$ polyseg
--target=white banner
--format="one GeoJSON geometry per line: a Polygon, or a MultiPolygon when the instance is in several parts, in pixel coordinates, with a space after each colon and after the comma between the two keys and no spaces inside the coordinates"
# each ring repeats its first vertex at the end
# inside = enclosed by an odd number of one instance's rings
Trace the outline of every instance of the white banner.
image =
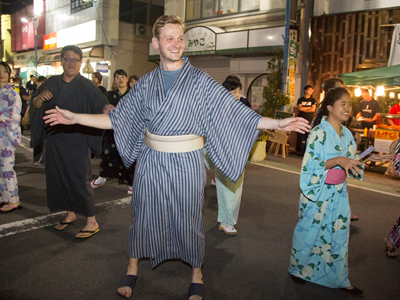
{"type": "Polygon", "coordinates": [[[388,66],[400,65],[400,24],[396,24],[393,34],[391,46],[390,59],[389,57],[388,66]]]}

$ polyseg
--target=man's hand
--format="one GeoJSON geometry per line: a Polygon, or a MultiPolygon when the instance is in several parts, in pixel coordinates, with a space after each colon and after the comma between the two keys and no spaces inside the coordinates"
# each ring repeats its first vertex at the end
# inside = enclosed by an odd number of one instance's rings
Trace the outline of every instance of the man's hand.
{"type": "Polygon", "coordinates": [[[115,109],[115,105],[114,107],[112,104],[108,104],[104,106],[103,110],[103,114],[108,114],[108,112],[114,109],[115,109]]]}
{"type": "Polygon", "coordinates": [[[295,131],[301,133],[309,132],[311,128],[311,127],[306,119],[300,117],[297,117],[293,118],[288,118],[279,120],[278,129],[277,127],[278,130],[287,131],[295,131]]]}
{"type": "Polygon", "coordinates": [[[76,123],[76,114],[73,113],[67,110],[60,109],[57,105],[54,109],[48,110],[44,113],[48,114],[42,118],[46,121],[44,122],[49,125],[52,126],[60,124],[71,125],[76,123]]]}
{"type": "Polygon", "coordinates": [[[53,97],[52,93],[50,91],[46,90],[44,91],[35,98],[37,98],[43,102],[45,102],[50,101],[53,97]]]}

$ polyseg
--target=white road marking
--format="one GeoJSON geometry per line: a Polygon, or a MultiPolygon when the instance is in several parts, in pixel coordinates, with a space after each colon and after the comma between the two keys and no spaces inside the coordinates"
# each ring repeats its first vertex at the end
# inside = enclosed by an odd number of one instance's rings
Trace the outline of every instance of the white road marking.
{"type": "Polygon", "coordinates": [[[21,144],[20,142],[19,146],[31,152],[33,152],[33,151],[32,147],[31,149],[29,145],[30,143],[30,138],[23,136],[22,135],[22,139],[26,139],[28,142],[28,146],[26,146],[24,142],[21,139],[21,144]]]}
{"type": "MultiPolygon", "coordinates": [[[[386,195],[388,195],[396,197],[400,197],[400,194],[393,193],[365,187],[360,186],[348,183],[348,186],[358,188],[364,190],[370,191],[386,195]]],[[[257,165],[259,166],[273,169],[289,173],[300,175],[300,172],[296,171],[288,170],[282,168],[266,165],[258,163],[251,162],[251,164],[257,165]]]]}
{"type": "MultiPolygon", "coordinates": [[[[34,230],[50,226],[54,226],[58,222],[60,221],[61,216],[65,216],[65,212],[59,212],[32,218],[0,225],[0,238],[4,237],[34,230]]],[[[132,197],[126,197],[120,199],[107,202],[100,203],[95,205],[96,206],[97,214],[106,212],[114,210],[116,206],[127,207],[129,206],[132,197]]]]}

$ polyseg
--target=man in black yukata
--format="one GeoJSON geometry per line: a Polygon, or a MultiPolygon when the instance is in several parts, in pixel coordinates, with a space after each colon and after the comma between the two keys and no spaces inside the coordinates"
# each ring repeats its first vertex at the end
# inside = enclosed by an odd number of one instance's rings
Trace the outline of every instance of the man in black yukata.
{"type": "Polygon", "coordinates": [[[204,262],[205,239],[202,212],[206,179],[206,172],[203,161],[203,148],[205,147],[216,167],[232,181],[236,181],[243,171],[249,153],[258,135],[257,129],[274,129],[303,132],[308,131],[310,127],[307,121],[301,118],[294,118],[278,120],[262,117],[241,103],[223,87],[204,72],[191,66],[187,58],[182,56],[185,48],[183,20],[176,16],[162,16],[154,23],[152,43],[154,48],[160,51],[160,64],[157,69],[141,77],[128,93],[109,114],[96,115],[76,114],[57,107],[46,112],[45,121],[49,125],[66,124],[79,124],[104,129],[113,129],[117,148],[127,168],[136,161],[136,168],[133,185],[132,210],[132,223],[130,228],[128,249],[129,265],[117,291],[119,295],[127,298],[131,296],[138,272],[138,262],[140,258],[149,257],[153,268],[166,259],[178,258],[192,266],[191,282],[188,295],[188,300],[200,300],[204,298],[204,289],[201,268],[204,262]],[[203,137],[208,138],[205,146],[203,137]],[[227,145],[235,144],[227,150],[227,145]]]}
{"type": "Polygon", "coordinates": [[[67,214],[54,228],[60,231],[65,229],[76,220],[76,213],[87,216],[87,221],[81,232],[75,235],[76,238],[87,238],[99,232],[99,225],[96,221],[95,215],[94,194],[90,185],[91,177],[91,152],[98,156],[101,148],[102,131],[80,125],[68,126],[59,125],[53,127],[45,126],[43,119],[46,110],[59,106],[66,108],[76,113],[99,114],[109,108],[108,100],[102,92],[89,80],[80,75],[80,69],[82,61],[82,52],[80,48],[71,45],[63,48],[61,52],[61,59],[64,72],[60,75],[52,76],[41,85],[33,96],[34,117],[31,124],[34,128],[32,138],[34,144],[42,141],[44,132],[46,136],[46,180],[48,205],[51,211],[66,210],[67,214]]]}

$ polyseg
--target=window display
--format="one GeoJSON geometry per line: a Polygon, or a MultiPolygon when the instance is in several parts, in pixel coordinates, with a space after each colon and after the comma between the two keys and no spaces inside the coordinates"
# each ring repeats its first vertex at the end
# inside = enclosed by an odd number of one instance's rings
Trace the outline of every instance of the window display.
{"type": "Polygon", "coordinates": [[[203,19],[209,18],[242,12],[255,10],[259,10],[260,4],[260,0],[186,0],[186,20],[203,19]]]}

